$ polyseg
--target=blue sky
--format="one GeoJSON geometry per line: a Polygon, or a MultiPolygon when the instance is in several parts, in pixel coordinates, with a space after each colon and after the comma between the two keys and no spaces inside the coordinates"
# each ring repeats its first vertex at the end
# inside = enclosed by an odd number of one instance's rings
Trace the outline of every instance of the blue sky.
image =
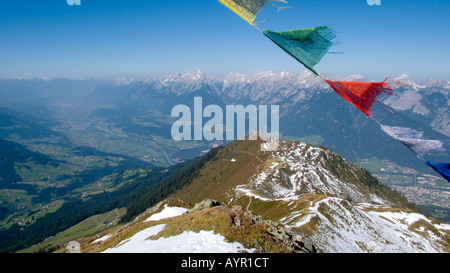
{"type": "MultiPolygon", "coordinates": [[[[131,77],[146,77],[178,72],[182,73],[191,72],[199,69],[210,75],[222,76],[232,72],[251,74],[266,71],[289,71],[300,74],[305,68],[273,44],[263,35],[215,0],[188,1],[184,0],[81,0],[81,6],[68,6],[65,0],[2,0],[0,10],[0,78],[21,76],[36,77],[93,77],[102,78],[126,76],[131,77]]],[[[381,0],[381,6],[369,6],[365,0],[288,0],[290,8],[271,18],[275,11],[268,6],[257,20],[272,18],[258,26],[263,29],[278,31],[323,25],[331,26],[337,33],[339,44],[331,49],[345,54],[327,54],[315,68],[322,74],[345,76],[358,73],[374,80],[383,80],[388,76],[396,77],[404,73],[419,81],[431,78],[450,81],[450,42],[448,14],[450,10],[450,0],[381,0]]]]}

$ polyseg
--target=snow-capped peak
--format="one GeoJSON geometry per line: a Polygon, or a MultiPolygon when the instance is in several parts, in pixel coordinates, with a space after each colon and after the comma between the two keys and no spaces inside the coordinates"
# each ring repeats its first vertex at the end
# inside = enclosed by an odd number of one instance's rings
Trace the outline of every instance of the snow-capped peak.
{"type": "Polygon", "coordinates": [[[369,79],[361,75],[357,74],[355,75],[351,75],[349,76],[344,78],[345,81],[370,81],[369,79]]]}
{"type": "Polygon", "coordinates": [[[411,79],[407,74],[403,74],[398,77],[393,79],[397,82],[399,82],[404,86],[408,86],[413,89],[417,91],[421,88],[425,88],[427,86],[420,85],[416,82],[411,79]]]}

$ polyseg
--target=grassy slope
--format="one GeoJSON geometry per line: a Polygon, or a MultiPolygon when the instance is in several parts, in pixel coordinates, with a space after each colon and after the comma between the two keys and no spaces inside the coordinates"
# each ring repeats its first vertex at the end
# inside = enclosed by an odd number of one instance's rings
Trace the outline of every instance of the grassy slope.
{"type": "Polygon", "coordinates": [[[116,224],[125,213],[127,209],[121,208],[123,209],[116,209],[112,211],[105,213],[93,216],[77,224],[64,231],[59,233],[54,236],[49,238],[41,243],[20,251],[18,253],[51,252],[59,249],[58,253],[59,252],[64,252],[65,248],[64,247],[67,243],[73,240],[78,240],[82,238],[88,237],[102,232],[108,229],[116,224]]]}
{"type": "Polygon", "coordinates": [[[192,182],[173,195],[192,203],[197,203],[206,198],[211,198],[223,203],[228,199],[225,195],[228,191],[236,186],[247,182],[250,177],[256,173],[258,165],[267,158],[268,154],[259,152],[261,141],[234,141],[219,151],[215,157],[206,164],[192,182]],[[236,162],[232,162],[231,159],[236,159],[236,162]]]}

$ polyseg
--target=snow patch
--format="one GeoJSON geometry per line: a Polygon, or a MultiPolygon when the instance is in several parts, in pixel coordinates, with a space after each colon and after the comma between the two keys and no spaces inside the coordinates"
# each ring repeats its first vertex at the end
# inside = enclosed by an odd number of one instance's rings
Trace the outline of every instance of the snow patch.
{"type": "MultiPolygon", "coordinates": [[[[306,216],[291,224],[294,227],[300,227],[315,219],[316,229],[321,230],[310,237],[324,252],[339,253],[352,253],[371,252],[394,253],[411,253],[442,252],[441,244],[442,238],[438,238],[433,232],[429,231],[424,235],[422,234],[428,230],[423,227],[419,227],[415,230],[410,229],[411,225],[421,220],[425,221],[432,224],[430,220],[423,215],[416,213],[384,211],[378,211],[379,206],[375,206],[366,203],[354,206],[339,198],[329,197],[315,203],[310,207],[306,216]],[[370,207],[377,208],[371,212],[370,207]]],[[[435,227],[444,229],[448,226],[441,224],[442,226],[434,225],[435,227]]]]}
{"type": "Polygon", "coordinates": [[[145,240],[149,237],[157,234],[164,229],[166,225],[161,224],[143,230],[139,232],[130,238],[121,242],[118,246],[106,250],[102,253],[142,253],[147,251],[151,249],[151,246],[149,246],[149,242],[153,242],[150,240],[145,240]]]}
{"type": "Polygon", "coordinates": [[[108,249],[102,253],[233,253],[245,251],[250,252],[254,252],[254,249],[247,249],[241,244],[236,242],[230,243],[225,241],[225,237],[219,234],[216,234],[212,231],[205,231],[203,230],[197,233],[192,231],[185,231],[179,235],[166,238],[160,238],[157,240],[150,240],[146,238],[157,234],[165,228],[165,225],[158,225],[146,229],[136,234],[129,239],[114,248],[108,249]]]}
{"type": "Polygon", "coordinates": [[[92,242],[92,243],[96,243],[101,242],[106,240],[110,237],[112,236],[109,234],[108,234],[104,236],[100,238],[99,238],[92,242]]]}
{"type": "Polygon", "coordinates": [[[187,212],[187,209],[186,208],[178,207],[168,207],[167,204],[166,204],[161,212],[157,213],[154,214],[145,220],[145,222],[150,221],[157,221],[163,219],[179,216],[187,212]]]}

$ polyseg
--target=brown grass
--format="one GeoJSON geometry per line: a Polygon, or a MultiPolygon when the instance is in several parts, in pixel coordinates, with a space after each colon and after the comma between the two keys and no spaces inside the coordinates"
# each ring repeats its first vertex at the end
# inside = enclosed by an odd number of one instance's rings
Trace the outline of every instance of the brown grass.
{"type": "Polygon", "coordinates": [[[260,159],[264,161],[269,154],[259,152],[260,145],[260,141],[235,141],[219,152],[214,159],[207,163],[202,169],[196,178],[188,185],[172,195],[188,201],[192,203],[197,203],[207,198],[211,198],[223,203],[227,199],[225,195],[231,189],[241,184],[247,183],[251,176],[255,174],[257,166],[261,164],[260,159]],[[230,162],[233,157],[237,162],[230,162]]]}

